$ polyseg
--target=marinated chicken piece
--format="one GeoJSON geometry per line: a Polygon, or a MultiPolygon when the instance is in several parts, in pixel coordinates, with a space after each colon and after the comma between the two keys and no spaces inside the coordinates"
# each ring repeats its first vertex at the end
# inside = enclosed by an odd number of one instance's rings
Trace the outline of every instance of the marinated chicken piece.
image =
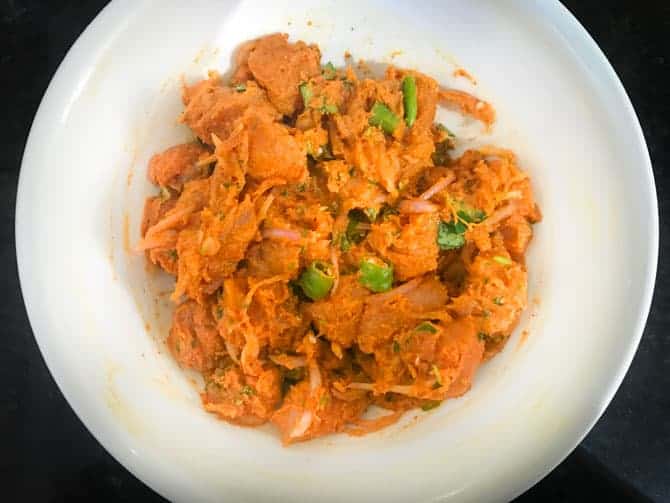
{"type": "Polygon", "coordinates": [[[252,82],[246,84],[244,91],[238,91],[234,88],[223,85],[219,77],[215,76],[206,81],[184,89],[183,100],[186,106],[180,120],[194,132],[202,142],[213,145],[212,134],[216,135],[219,139],[224,140],[230,136],[236,126],[249,110],[254,117],[264,117],[274,121],[281,117],[267,99],[265,92],[252,82]]]}
{"type": "Polygon", "coordinates": [[[205,147],[197,143],[187,143],[171,147],[160,154],[156,154],[149,160],[148,175],[151,182],[162,187],[169,187],[180,192],[185,182],[198,178],[203,178],[209,175],[208,167],[212,163],[204,162],[211,154],[205,147]]]}
{"type": "Polygon", "coordinates": [[[261,180],[272,177],[276,177],[288,182],[299,182],[307,176],[307,153],[304,145],[288,132],[284,126],[273,122],[262,116],[248,120],[249,136],[249,156],[248,175],[254,179],[261,180]]]}
{"type": "Polygon", "coordinates": [[[176,361],[182,366],[200,371],[206,371],[214,368],[216,358],[223,350],[223,342],[219,335],[212,315],[204,307],[193,301],[188,301],[178,305],[173,314],[173,323],[167,340],[167,344],[176,361]]]}
{"type": "Polygon", "coordinates": [[[306,81],[320,73],[320,52],[317,46],[312,45],[308,46],[303,42],[289,43],[287,34],[275,34],[258,39],[249,51],[247,59],[248,68],[256,81],[267,91],[269,100],[281,114],[290,116],[299,108],[301,100],[298,87],[301,83],[306,81]]]}

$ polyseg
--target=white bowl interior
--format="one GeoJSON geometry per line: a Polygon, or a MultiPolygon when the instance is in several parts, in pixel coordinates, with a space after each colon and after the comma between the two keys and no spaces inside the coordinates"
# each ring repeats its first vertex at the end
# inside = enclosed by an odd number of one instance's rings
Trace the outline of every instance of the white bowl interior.
{"type": "MultiPolygon", "coordinates": [[[[72,406],[103,445],[145,482],[170,499],[194,501],[245,500],[342,500],[419,501],[451,497],[466,501],[501,500],[514,496],[546,473],[575,446],[611,399],[635,350],[648,309],[656,263],[657,229],[655,193],[647,154],[634,113],[615,76],[591,40],[559,4],[456,0],[444,2],[314,2],[132,1],[113,1],[78,41],[51,84],[33,126],[22,169],[17,214],[17,248],[22,284],[32,326],[50,369],[72,406]],[[162,345],[169,326],[169,278],[147,269],[143,256],[134,254],[144,198],[154,191],[146,179],[146,163],[153,153],[191,136],[178,122],[181,78],[204,78],[207,69],[226,70],[237,43],[275,30],[320,45],[325,60],[342,66],[345,49],[358,59],[416,68],[435,77],[444,85],[468,90],[496,105],[499,119],[491,135],[480,135],[470,143],[490,143],[515,150],[531,177],[543,215],[528,256],[530,308],[503,352],[480,370],[470,393],[429,413],[414,413],[392,428],[361,438],[338,435],[283,449],[273,428],[242,429],[220,421],[201,410],[196,377],[178,369],[162,345]],[[452,74],[461,65],[477,78],[477,86],[452,74]]],[[[445,118],[461,137],[470,137],[478,126],[446,113],[445,118]]]]}

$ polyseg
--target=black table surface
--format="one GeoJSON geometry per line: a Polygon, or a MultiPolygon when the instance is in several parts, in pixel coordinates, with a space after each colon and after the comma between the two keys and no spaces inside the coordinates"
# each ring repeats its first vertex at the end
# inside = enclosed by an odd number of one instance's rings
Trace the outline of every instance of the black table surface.
{"type": "MultiPolygon", "coordinates": [[[[0,492],[29,501],[164,501],[115,461],[94,439],[70,408],[50,375],[36,345],[24,309],[17,276],[14,241],[14,205],[21,158],[31,121],[50,79],[72,43],[105,4],[106,0],[0,0],[0,92],[3,102],[0,124],[0,241],[1,284],[0,315],[0,492]]],[[[586,501],[591,499],[638,501],[670,501],[670,301],[667,223],[665,219],[670,204],[670,83],[670,2],[645,0],[597,1],[569,0],[564,2],[598,42],[621,78],[639,115],[654,166],[661,217],[661,240],[658,275],[653,305],[642,341],[629,372],[609,408],[578,448],[544,480],[520,497],[518,501],[586,501]]]]}

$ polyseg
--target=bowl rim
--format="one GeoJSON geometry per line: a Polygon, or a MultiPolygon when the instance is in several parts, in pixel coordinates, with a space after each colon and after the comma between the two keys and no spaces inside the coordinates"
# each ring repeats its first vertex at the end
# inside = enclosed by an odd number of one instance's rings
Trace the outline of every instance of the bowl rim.
{"type": "MultiPolygon", "coordinates": [[[[525,492],[554,470],[582,441],[605,411],[621,384],[633,360],[645,328],[652,302],[658,264],[659,242],[659,220],[657,194],[650,156],[640,123],[631,101],[621,81],[605,55],[586,29],[559,0],[552,0],[527,7],[553,22],[553,27],[596,65],[592,70],[606,79],[606,85],[614,90],[616,102],[627,119],[632,141],[632,148],[638,148],[641,152],[639,169],[649,196],[646,203],[649,216],[650,240],[647,251],[643,294],[632,333],[625,344],[624,354],[611,378],[608,386],[602,390],[603,399],[580,426],[580,433],[547,465],[550,469],[536,477],[531,477],[509,494],[511,499],[525,492]]],[[[38,126],[44,119],[48,107],[74,65],[76,60],[99,50],[104,40],[128,14],[129,4],[114,0],[102,9],[76,40],[56,70],[41,100],[31,126],[22,157],[15,207],[15,248],[21,292],[33,335],[49,372],[75,414],[94,437],[112,456],[135,476],[162,496],[167,497],[156,480],[150,477],[142,462],[105,439],[105,432],[88,429],[91,422],[83,406],[82,399],[72,394],[63,384],[63,377],[53,365],[48,346],[35,330],[38,313],[31,305],[31,299],[26,290],[27,272],[29,266],[22,251],[27,248],[26,233],[20,223],[25,220],[29,210],[26,203],[26,172],[31,169],[31,150],[39,144],[46,131],[38,126]]],[[[140,7],[139,2],[130,9],[140,7]]]]}

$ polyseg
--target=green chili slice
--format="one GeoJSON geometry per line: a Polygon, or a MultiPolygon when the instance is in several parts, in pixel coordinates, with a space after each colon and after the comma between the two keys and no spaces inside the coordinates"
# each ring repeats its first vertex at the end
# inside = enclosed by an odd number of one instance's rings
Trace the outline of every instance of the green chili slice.
{"type": "Polygon", "coordinates": [[[359,266],[360,275],[359,280],[360,284],[372,291],[378,293],[390,290],[393,282],[393,266],[374,258],[370,257],[362,259],[359,266]]]}
{"type": "Polygon", "coordinates": [[[404,105],[405,121],[408,127],[412,126],[416,120],[418,108],[416,82],[414,76],[409,75],[403,78],[402,84],[403,102],[404,105]]]}
{"type": "Polygon", "coordinates": [[[327,296],[333,285],[334,281],[334,277],[332,273],[331,265],[322,261],[314,261],[303,271],[298,281],[299,286],[301,287],[306,296],[313,300],[320,300],[327,296]]]}
{"type": "Polygon", "coordinates": [[[368,121],[370,125],[379,127],[388,134],[393,134],[397,126],[400,119],[384,104],[380,102],[375,102],[371,111],[372,114],[368,121]]]}

